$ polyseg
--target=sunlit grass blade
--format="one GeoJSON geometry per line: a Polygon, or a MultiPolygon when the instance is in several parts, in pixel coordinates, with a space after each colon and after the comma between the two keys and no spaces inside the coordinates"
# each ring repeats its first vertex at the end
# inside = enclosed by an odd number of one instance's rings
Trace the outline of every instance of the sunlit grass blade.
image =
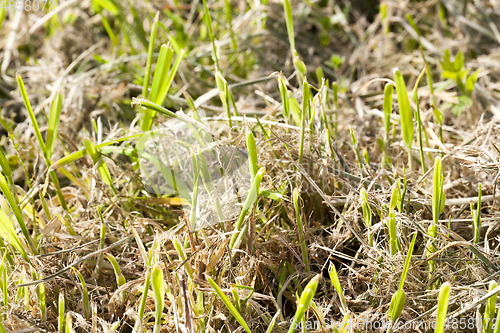
{"type": "Polygon", "coordinates": [[[20,253],[25,261],[29,262],[28,256],[20,239],[19,239],[10,219],[8,217],[3,210],[0,210],[0,235],[20,253]]]}
{"type": "Polygon", "coordinates": [[[7,13],[6,7],[0,7],[0,27],[1,29],[4,20],[6,16],[6,11],[7,13]]]}
{"type": "Polygon", "coordinates": [[[287,124],[290,118],[290,97],[288,94],[288,89],[287,89],[285,80],[282,73],[278,77],[278,86],[280,91],[281,101],[283,105],[283,117],[284,117],[287,124]]]}
{"type": "Polygon", "coordinates": [[[412,155],[411,150],[414,136],[413,119],[412,111],[410,105],[406,87],[403,77],[400,71],[396,68],[394,72],[399,109],[401,118],[401,126],[403,139],[406,146],[408,150],[409,160],[409,164],[411,170],[412,168],[412,155]]]}
{"type": "Polygon", "coordinates": [[[299,239],[300,249],[301,247],[302,258],[306,267],[306,271],[310,271],[309,263],[309,259],[307,250],[307,246],[305,240],[305,229],[302,220],[302,215],[299,201],[300,197],[299,191],[296,187],[293,191],[293,200],[294,204],[296,221],[297,221],[299,239]]]}
{"type": "Polygon", "coordinates": [[[4,153],[3,149],[0,146],[0,165],[1,171],[5,176],[9,185],[13,185],[14,183],[12,177],[12,171],[9,164],[6,156],[4,153]]]}
{"type": "Polygon", "coordinates": [[[97,165],[97,169],[104,183],[111,187],[113,193],[117,195],[117,190],[115,189],[111,175],[107,166],[102,158],[102,154],[98,151],[96,147],[87,137],[84,141],[85,147],[86,145],[86,150],[92,159],[95,165],[97,165]]]}
{"type": "Polygon", "coordinates": [[[384,154],[383,159],[383,163],[389,165],[388,156],[388,150],[390,129],[391,121],[390,121],[392,110],[393,93],[394,87],[391,83],[387,83],[384,88],[384,105],[383,103],[384,118],[385,136],[383,152],[384,154]]]}
{"type": "Polygon", "coordinates": [[[247,333],[252,333],[250,329],[244,319],[241,315],[237,310],[235,306],[231,303],[230,299],[225,295],[217,284],[211,277],[207,277],[207,280],[212,287],[234,317],[237,320],[247,333]]]}
{"type": "Polygon", "coordinates": [[[299,324],[304,318],[307,309],[308,309],[311,302],[316,292],[318,286],[319,280],[321,277],[320,275],[316,275],[306,286],[300,297],[295,315],[292,321],[291,320],[291,325],[287,333],[294,333],[299,324]]]}
{"type": "MultiPolygon", "coordinates": [[[[5,261],[7,254],[7,252],[5,252],[1,262],[0,265],[0,290],[2,293],[3,300],[4,315],[4,319],[6,319],[9,305],[9,303],[8,278],[7,280],[8,272],[7,273],[8,268],[7,265],[5,261]]],[[[0,322],[2,321],[1,314],[0,315],[0,322]]]]}
{"type": "Polygon", "coordinates": [[[59,292],[58,303],[58,332],[60,333],[64,333],[65,311],[65,300],[64,295],[62,291],[59,292]]]}
{"type": "Polygon", "coordinates": [[[297,51],[295,50],[292,52],[294,53],[293,62],[294,66],[296,70],[299,83],[304,81],[306,77],[307,72],[307,68],[305,64],[300,58],[297,51]]]}
{"type": "MultiPolygon", "coordinates": [[[[106,253],[106,256],[113,268],[115,275],[117,283],[118,288],[119,288],[126,283],[125,277],[124,276],[117,261],[113,255],[109,253],[106,253]]],[[[122,293],[122,302],[124,302],[126,298],[128,292],[124,291],[122,293]]]]}
{"type": "Polygon", "coordinates": [[[390,252],[391,257],[395,255],[398,251],[398,245],[397,234],[396,221],[395,212],[396,211],[392,210],[389,212],[389,216],[385,219],[385,222],[389,230],[390,252]]]}
{"type": "Polygon", "coordinates": [[[340,283],[340,281],[335,265],[332,264],[330,269],[329,272],[329,276],[334,288],[338,294],[341,302],[343,312],[346,313],[348,312],[347,302],[346,301],[342,287],[340,283]]]}
{"type": "Polygon", "coordinates": [[[166,97],[175,76],[179,67],[180,63],[182,60],[184,56],[184,50],[181,50],[171,68],[166,80],[161,86],[161,88],[158,95],[156,104],[162,105],[164,100],[166,97]]]}
{"type": "Polygon", "coordinates": [[[212,54],[216,69],[220,69],[219,64],[215,42],[215,38],[213,29],[212,24],[212,22],[209,10],[207,5],[206,0],[203,0],[204,14],[204,20],[208,30],[208,34],[212,45],[212,54]]]}
{"type": "Polygon", "coordinates": [[[190,278],[193,279],[193,269],[185,253],[183,248],[176,238],[175,240],[175,238],[171,240],[174,246],[174,247],[178,254],[181,261],[181,262],[185,262],[184,267],[190,278]]]}
{"type": "MultiPolygon", "coordinates": [[[[48,149],[43,139],[33,110],[30,102],[21,76],[17,74],[17,81],[27,110],[38,142],[48,168],[50,168],[51,164],[50,158],[51,158],[57,136],[57,131],[62,105],[62,97],[59,93],[56,98],[52,103],[51,108],[51,113],[49,117],[49,125],[47,139],[50,144],[48,149]]],[[[50,177],[56,189],[56,194],[62,207],[67,210],[66,202],[60,188],[56,174],[50,171],[50,177]]]]}
{"type": "Polygon", "coordinates": [[[0,188],[4,195],[20,227],[22,232],[30,247],[34,255],[38,254],[38,250],[33,240],[30,235],[26,225],[21,211],[18,206],[17,201],[14,196],[14,195],[11,191],[7,181],[0,172],[0,188]]]}
{"type": "Polygon", "coordinates": [[[51,105],[48,125],[46,145],[46,155],[49,160],[51,158],[55,147],[55,143],[57,138],[61,112],[62,108],[62,94],[57,94],[51,105]]]}
{"type": "Polygon", "coordinates": [[[228,124],[229,128],[232,128],[231,113],[230,109],[229,96],[229,90],[227,81],[225,79],[220,72],[217,69],[215,75],[217,87],[219,91],[220,98],[223,106],[226,111],[226,114],[228,118],[228,124]]]}
{"type": "Polygon", "coordinates": [[[400,179],[398,178],[394,183],[392,186],[392,189],[390,203],[389,208],[390,210],[394,210],[395,208],[400,206],[400,202],[402,201],[400,185],[400,179]]]}
{"type": "MultiPolygon", "coordinates": [[[[495,318],[497,298],[497,294],[495,294],[487,300],[486,307],[484,312],[483,321],[483,327],[484,333],[492,333],[493,326],[494,327],[495,327],[500,324],[497,322],[495,322],[495,318]]],[[[489,292],[493,291],[498,285],[496,281],[491,281],[489,285],[489,292]]]]}
{"type": "Polygon", "coordinates": [[[255,140],[255,136],[250,128],[247,129],[246,137],[247,149],[249,157],[248,159],[250,168],[250,171],[252,182],[255,177],[258,171],[258,157],[256,144],[255,140]]]}
{"type": "Polygon", "coordinates": [[[417,79],[412,94],[412,98],[416,104],[416,113],[417,127],[417,131],[418,135],[417,136],[420,152],[421,163],[422,169],[422,174],[425,174],[426,172],[425,156],[423,150],[422,126],[421,114],[418,96],[418,86],[422,78],[425,73],[426,67],[424,67],[417,79]]]}
{"type": "MultiPolygon", "coordinates": [[[[171,64],[174,52],[170,45],[164,44],[160,47],[160,51],[153,79],[151,90],[149,96],[149,100],[156,104],[160,105],[164,102],[160,99],[160,92],[162,89],[162,87],[166,82],[168,74],[171,64]]],[[[152,121],[156,113],[150,111],[144,110],[141,121],[141,128],[143,131],[150,130],[152,125],[152,121]]]]}
{"type": "Polygon", "coordinates": [[[82,289],[82,297],[84,313],[86,320],[90,320],[90,310],[89,295],[85,280],[81,273],[76,269],[72,267],[73,272],[77,275],[80,281],[82,289]]]}
{"type": "Polygon", "coordinates": [[[164,306],[165,288],[165,283],[161,266],[159,263],[158,263],[153,266],[152,273],[152,286],[154,294],[155,304],[155,318],[154,333],[159,333],[161,328],[161,318],[164,306]]]}
{"type": "Polygon", "coordinates": [[[152,278],[152,269],[151,265],[158,250],[160,245],[157,237],[154,238],[153,244],[149,252],[148,258],[144,258],[145,262],[145,267],[147,267],[145,281],[143,287],[143,292],[140,303],[138,313],[134,327],[134,332],[142,332],[142,328],[147,299],[152,278]]]}
{"type": "Polygon", "coordinates": [[[226,23],[227,23],[231,38],[233,50],[236,51],[237,49],[237,41],[232,24],[232,17],[231,4],[229,0],[224,0],[225,5],[226,23]]]}
{"type": "Polygon", "coordinates": [[[149,86],[151,73],[152,62],[157,31],[159,16],[159,12],[157,12],[154,18],[153,23],[151,29],[150,38],[148,48],[148,53],[146,65],[146,72],[144,78],[142,94],[144,98],[148,99],[149,94],[148,93],[149,86]]]}
{"type": "Polygon", "coordinates": [[[244,204],[239,218],[235,225],[234,231],[235,231],[230,241],[229,248],[232,249],[241,231],[242,225],[246,215],[251,206],[257,201],[259,193],[259,187],[266,169],[262,166],[257,173],[252,183],[251,187],[247,196],[244,204]]]}
{"type": "Polygon", "coordinates": [[[451,289],[451,285],[449,282],[445,282],[440,289],[438,300],[437,321],[437,326],[434,333],[443,333],[445,328],[447,310],[448,308],[449,297],[451,289]]]}
{"type": "MultiPolygon", "coordinates": [[[[433,191],[432,203],[433,223],[429,225],[428,229],[428,233],[429,239],[427,249],[427,255],[429,256],[433,254],[436,250],[434,244],[434,240],[437,236],[437,226],[440,215],[444,212],[445,194],[443,188],[443,179],[442,164],[440,156],[436,156],[434,166],[433,191]]],[[[429,260],[429,278],[431,279],[432,275],[435,270],[435,260],[429,260]]]]}
{"type": "Polygon", "coordinates": [[[445,194],[443,188],[443,179],[442,164],[440,156],[436,156],[434,166],[433,191],[432,203],[433,221],[437,225],[439,217],[444,210],[445,198],[445,194]]]}
{"type": "Polygon", "coordinates": [[[38,142],[42,152],[44,156],[47,156],[46,152],[47,152],[44,140],[43,140],[36,118],[34,112],[32,108],[22,79],[20,75],[16,73],[17,82],[20,89],[23,100],[29,116],[38,142]]]}
{"type": "Polygon", "coordinates": [[[294,56],[295,46],[294,30],[293,21],[292,8],[289,0],[284,0],[283,3],[285,15],[285,19],[287,28],[287,32],[289,40],[290,46],[291,51],[294,56]]]}
{"type": "MultiPolygon", "coordinates": [[[[46,299],[45,287],[45,283],[40,283],[37,287],[38,291],[39,301],[40,317],[42,321],[48,320],[47,319],[46,299]]],[[[38,274],[38,279],[42,279],[43,278],[42,273],[38,274]]]]}
{"type": "Polygon", "coordinates": [[[403,271],[400,280],[400,284],[397,292],[392,297],[390,305],[388,314],[391,325],[388,332],[392,332],[392,326],[397,320],[401,314],[405,304],[406,300],[406,294],[403,290],[403,288],[406,277],[409,267],[415,243],[417,237],[417,233],[415,233],[410,244],[403,269],[403,271]]]}

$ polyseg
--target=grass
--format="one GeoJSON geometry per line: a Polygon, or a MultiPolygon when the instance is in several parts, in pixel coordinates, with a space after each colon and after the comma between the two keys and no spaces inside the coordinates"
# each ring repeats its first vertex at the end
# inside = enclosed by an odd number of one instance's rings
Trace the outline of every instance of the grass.
{"type": "Polygon", "coordinates": [[[436,323],[435,332],[456,331],[452,324],[472,320],[482,333],[500,332],[496,326],[499,255],[497,187],[499,170],[498,130],[498,53],[500,8],[490,1],[409,1],[402,7],[398,2],[314,1],[213,1],[185,2],[93,0],[89,2],[59,2],[57,12],[31,10],[22,13],[0,8],[0,285],[0,332],[32,331],[65,332],[240,332],[348,331],[350,322],[436,323]],[[152,138],[163,146],[150,153],[152,138]]]}

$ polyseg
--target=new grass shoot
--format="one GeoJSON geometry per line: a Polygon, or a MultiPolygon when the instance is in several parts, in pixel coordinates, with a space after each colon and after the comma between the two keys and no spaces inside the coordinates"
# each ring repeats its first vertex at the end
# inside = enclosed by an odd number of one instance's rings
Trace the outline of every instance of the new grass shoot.
{"type": "Polygon", "coordinates": [[[404,284],[409,267],[415,243],[417,237],[417,233],[415,233],[410,244],[404,266],[398,290],[392,297],[388,313],[390,324],[389,328],[387,332],[390,333],[393,331],[393,326],[396,322],[400,316],[405,305],[406,299],[406,294],[403,289],[404,284]]]}
{"type": "MultiPolygon", "coordinates": [[[[436,252],[435,244],[435,240],[437,236],[438,221],[440,216],[444,211],[445,199],[445,195],[443,187],[443,175],[441,158],[438,156],[436,156],[434,166],[433,191],[432,204],[433,222],[429,225],[428,230],[428,235],[429,239],[427,245],[427,256],[432,256],[432,254],[436,252]]],[[[436,260],[432,259],[428,261],[429,267],[429,279],[431,279],[435,270],[436,260]]]]}
{"type": "Polygon", "coordinates": [[[451,284],[448,282],[446,282],[441,286],[438,298],[437,322],[437,326],[434,333],[443,333],[445,328],[447,309],[448,309],[449,297],[451,289],[451,284]]]}
{"type": "Polygon", "coordinates": [[[412,145],[414,136],[413,117],[405,83],[402,75],[399,69],[396,68],[394,71],[394,76],[396,84],[396,88],[398,99],[399,110],[401,118],[401,128],[403,139],[408,151],[408,163],[411,170],[412,168],[412,145]]]}
{"type": "Polygon", "coordinates": [[[316,275],[306,286],[303,291],[300,297],[295,315],[291,323],[288,333],[294,333],[297,328],[299,324],[304,318],[307,309],[308,309],[311,302],[316,292],[318,286],[319,280],[321,277],[320,275],[316,275]]]}

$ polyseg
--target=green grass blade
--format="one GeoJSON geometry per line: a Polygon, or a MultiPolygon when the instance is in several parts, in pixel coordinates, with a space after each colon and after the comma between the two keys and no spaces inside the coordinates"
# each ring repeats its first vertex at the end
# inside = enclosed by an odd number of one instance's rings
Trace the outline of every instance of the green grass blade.
{"type": "Polygon", "coordinates": [[[445,282],[440,289],[438,300],[437,321],[437,326],[434,333],[443,333],[444,331],[448,306],[448,302],[451,288],[451,284],[449,282],[445,282]]]}
{"type": "MultiPolygon", "coordinates": [[[[163,44],[160,49],[159,57],[157,61],[157,65],[154,73],[151,91],[149,95],[149,100],[156,104],[160,105],[164,102],[159,97],[162,90],[162,86],[166,83],[173,56],[173,50],[169,45],[163,44]]],[[[156,113],[144,109],[141,121],[141,128],[143,131],[150,130],[152,125],[152,121],[156,113]]]]}
{"type": "Polygon", "coordinates": [[[104,162],[101,154],[96,147],[90,140],[86,138],[84,142],[87,151],[93,160],[94,164],[98,165],[97,169],[104,183],[111,187],[112,190],[115,195],[118,193],[114,186],[112,178],[106,164],[104,162]]]}
{"type": "Polygon", "coordinates": [[[292,50],[292,55],[294,54],[295,46],[294,30],[293,21],[292,9],[291,4],[289,0],[284,0],[283,4],[284,8],[287,31],[288,36],[290,45],[290,49],[292,50]]]}
{"type": "Polygon", "coordinates": [[[215,38],[213,28],[212,26],[212,22],[209,10],[207,5],[206,0],[203,0],[204,13],[204,17],[205,23],[207,27],[209,36],[212,46],[212,54],[216,69],[220,69],[219,64],[215,42],[215,38]]]}
{"type": "MultiPolygon", "coordinates": [[[[51,165],[50,170],[51,171],[73,162],[89,154],[86,148],[84,148],[60,159],[51,165]]],[[[96,149],[101,149],[101,148],[116,144],[124,141],[140,137],[145,133],[138,133],[140,134],[135,134],[110,141],[104,142],[95,146],[96,149]]]]}
{"type": "Polygon", "coordinates": [[[174,246],[174,247],[178,254],[181,261],[182,262],[184,262],[184,269],[185,267],[187,273],[191,280],[193,279],[193,269],[190,262],[188,260],[183,248],[176,238],[175,240],[175,238],[171,240],[174,246]]]}
{"type": "Polygon", "coordinates": [[[29,116],[33,127],[35,132],[36,137],[42,152],[44,156],[47,156],[47,153],[45,143],[40,132],[38,124],[27,94],[23,81],[20,75],[16,73],[17,82],[20,89],[21,93],[25,106],[28,111],[29,116]]]}
{"type": "Polygon", "coordinates": [[[415,233],[410,244],[410,245],[406,258],[403,270],[401,277],[400,283],[399,290],[403,290],[403,288],[406,277],[409,267],[411,261],[411,257],[413,253],[415,242],[417,237],[417,233],[415,233]]]}
{"type": "Polygon", "coordinates": [[[9,185],[13,185],[12,172],[12,171],[9,164],[7,159],[2,148],[0,146],[0,168],[2,169],[1,171],[5,176],[9,185]]]}
{"type": "Polygon", "coordinates": [[[259,193],[259,187],[266,169],[263,166],[258,172],[253,181],[249,192],[247,196],[239,218],[235,226],[235,232],[232,237],[229,246],[230,249],[232,249],[240,233],[244,219],[248,211],[253,204],[257,201],[259,193]]]}
{"type": "Polygon", "coordinates": [[[148,55],[146,65],[146,71],[144,79],[143,86],[142,96],[148,100],[148,91],[150,80],[151,71],[154,48],[157,32],[158,23],[159,17],[159,12],[157,12],[154,18],[153,23],[151,29],[150,39],[148,47],[148,55]]]}
{"type": "Polygon", "coordinates": [[[389,140],[390,124],[390,117],[392,112],[392,108],[393,94],[394,86],[389,83],[385,85],[384,90],[384,102],[383,106],[384,114],[384,124],[385,128],[386,140],[387,142],[389,140]]]}
{"type": "Polygon", "coordinates": [[[21,211],[18,206],[17,201],[9,186],[7,181],[0,172],[0,189],[3,193],[11,209],[14,214],[23,234],[29,245],[34,255],[38,255],[38,250],[33,240],[30,235],[26,225],[21,211]]]}
{"type": "Polygon", "coordinates": [[[330,269],[329,272],[329,276],[332,283],[335,289],[338,294],[344,311],[347,313],[348,309],[344,294],[337,271],[335,265],[332,264],[330,269]]]}
{"type": "Polygon", "coordinates": [[[412,98],[416,104],[416,115],[418,135],[417,136],[419,146],[421,162],[422,169],[422,173],[425,174],[427,169],[426,168],[424,151],[423,150],[422,126],[420,107],[419,103],[418,94],[418,86],[426,70],[425,66],[424,69],[423,69],[418,77],[413,90],[412,97],[412,98]]]}
{"type": "Polygon", "coordinates": [[[170,87],[176,74],[180,64],[184,56],[184,50],[181,50],[171,68],[166,80],[161,86],[161,88],[159,92],[156,104],[161,105],[162,105],[170,89],[170,87]]]}
{"type": "Polygon", "coordinates": [[[413,119],[412,111],[410,105],[406,87],[403,77],[399,69],[395,69],[394,71],[398,101],[399,108],[401,119],[402,134],[404,142],[408,149],[409,159],[411,169],[411,149],[413,141],[414,136],[413,119]]]}
{"type": "Polygon", "coordinates": [[[391,323],[395,323],[400,316],[404,307],[406,300],[406,294],[403,289],[404,284],[409,266],[411,260],[411,256],[413,252],[414,246],[416,240],[417,234],[415,233],[411,242],[408,252],[400,281],[400,284],[397,292],[393,296],[391,300],[388,315],[391,323]]]}
{"type": "Polygon", "coordinates": [[[237,49],[237,41],[232,25],[232,17],[231,4],[229,0],[224,0],[225,6],[226,22],[228,26],[231,38],[233,50],[236,51],[237,49]]]}
{"type": "Polygon", "coordinates": [[[0,7],[0,27],[1,29],[4,20],[6,16],[6,11],[7,13],[6,7],[0,7]]]}
{"type": "Polygon", "coordinates": [[[286,123],[288,123],[290,115],[290,100],[285,80],[281,73],[280,74],[278,78],[278,84],[283,106],[283,115],[286,121],[286,123]]]}
{"type": "Polygon", "coordinates": [[[82,295],[84,314],[86,320],[90,320],[90,310],[89,295],[85,280],[83,276],[78,270],[73,267],[72,268],[72,269],[78,277],[80,281],[82,288],[82,295]]]}
{"type": "Polygon", "coordinates": [[[232,124],[230,108],[229,99],[229,93],[228,86],[227,82],[220,72],[217,69],[215,75],[217,87],[219,91],[220,98],[223,106],[226,111],[226,114],[228,118],[228,124],[229,128],[232,128],[232,124]]]}
{"type": "Polygon", "coordinates": [[[230,312],[245,330],[248,333],[252,333],[249,328],[244,319],[231,302],[229,298],[225,295],[216,283],[211,277],[207,277],[207,279],[210,284],[217,294],[222,300],[230,312]]]}
{"type": "Polygon", "coordinates": [[[0,236],[15,248],[22,256],[25,261],[29,262],[28,256],[20,239],[19,239],[10,219],[8,217],[3,210],[0,210],[0,236]]]}
{"type": "MultiPolygon", "coordinates": [[[[486,308],[485,309],[483,319],[483,327],[484,333],[492,333],[492,330],[494,326],[498,325],[498,322],[495,323],[495,318],[497,298],[497,294],[495,294],[487,300],[486,308]]],[[[497,282],[493,281],[491,281],[489,285],[489,293],[493,290],[498,286],[497,282]]]]}
{"type": "Polygon", "coordinates": [[[65,302],[64,295],[62,291],[60,291],[58,299],[58,332],[60,333],[64,333],[65,306],[65,302]]]}
{"type": "Polygon", "coordinates": [[[443,179],[442,164],[440,156],[436,156],[434,166],[433,191],[432,204],[433,220],[434,224],[437,224],[440,215],[444,210],[445,196],[443,188],[443,179]]]}
{"type": "MultiPolygon", "coordinates": [[[[154,333],[159,333],[161,326],[161,316],[163,311],[164,305],[165,290],[163,272],[160,264],[156,263],[153,267],[152,274],[152,286],[154,294],[155,302],[155,320],[154,333]]],[[[147,293],[147,291],[144,292],[147,293]]]]}
{"type": "MultiPolygon", "coordinates": [[[[111,264],[113,268],[115,275],[117,283],[118,288],[125,284],[126,282],[125,278],[116,259],[112,254],[106,252],[106,256],[108,260],[111,264]]],[[[122,295],[122,302],[124,302],[126,298],[127,292],[123,290],[122,295]]]]}
{"type": "Polygon", "coordinates": [[[61,112],[62,108],[62,98],[63,98],[61,94],[57,94],[57,95],[51,104],[49,119],[48,126],[46,146],[46,158],[50,160],[52,156],[55,147],[55,143],[57,138],[61,112]]]}
{"type": "Polygon", "coordinates": [[[316,292],[318,286],[319,280],[321,277],[320,275],[316,275],[306,286],[299,300],[298,306],[290,328],[288,333],[293,333],[296,329],[299,324],[304,318],[305,313],[309,306],[316,292]]]}
{"type": "Polygon", "coordinates": [[[253,134],[252,130],[248,127],[246,137],[247,149],[249,156],[249,161],[250,171],[252,182],[255,177],[258,171],[258,157],[256,144],[255,140],[255,136],[253,134]]]}

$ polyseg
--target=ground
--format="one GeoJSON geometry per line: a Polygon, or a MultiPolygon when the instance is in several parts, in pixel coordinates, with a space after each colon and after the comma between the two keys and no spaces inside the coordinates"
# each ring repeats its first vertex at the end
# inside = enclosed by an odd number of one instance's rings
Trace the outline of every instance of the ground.
{"type": "Polygon", "coordinates": [[[303,328],[308,332],[388,331],[389,320],[398,321],[395,331],[430,332],[446,314],[446,331],[493,332],[499,266],[497,182],[500,174],[500,4],[496,1],[429,0],[425,1],[227,1],[189,2],[145,0],[21,1],[6,1],[0,9],[0,165],[1,169],[0,252],[0,332],[289,332],[303,328]],[[398,307],[396,295],[407,295],[398,307]]]}

